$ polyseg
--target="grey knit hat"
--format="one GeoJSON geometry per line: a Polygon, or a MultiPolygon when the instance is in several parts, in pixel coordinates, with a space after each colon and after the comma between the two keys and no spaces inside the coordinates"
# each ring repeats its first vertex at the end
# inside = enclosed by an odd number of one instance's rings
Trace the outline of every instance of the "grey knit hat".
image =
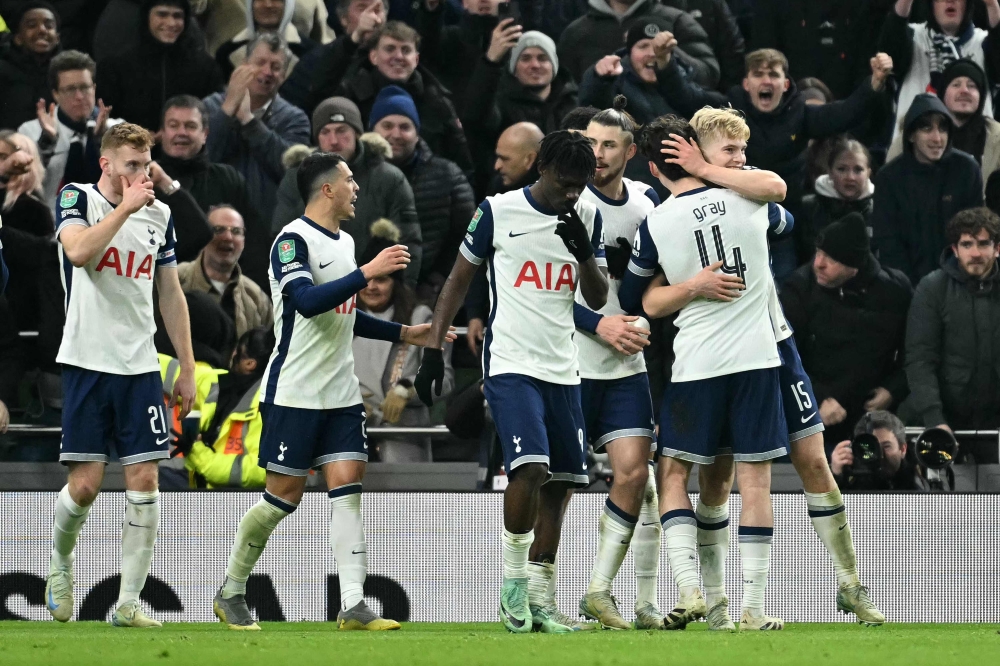
{"type": "Polygon", "coordinates": [[[522,52],[527,48],[532,47],[536,47],[541,49],[547,54],[553,65],[553,76],[558,74],[559,65],[556,44],[550,37],[539,31],[529,31],[523,33],[511,51],[509,67],[510,73],[514,74],[517,61],[522,52]]]}
{"type": "Polygon", "coordinates": [[[359,109],[354,102],[344,97],[332,97],[323,101],[317,106],[312,115],[312,134],[314,142],[318,140],[319,133],[324,126],[331,123],[345,123],[354,129],[359,136],[364,133],[363,123],[359,109]]]}

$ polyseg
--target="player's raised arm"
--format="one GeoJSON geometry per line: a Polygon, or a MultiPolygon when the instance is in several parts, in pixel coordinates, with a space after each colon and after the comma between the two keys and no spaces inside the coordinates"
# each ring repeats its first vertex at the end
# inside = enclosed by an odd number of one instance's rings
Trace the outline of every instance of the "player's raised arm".
{"type": "MultiPolygon", "coordinates": [[[[103,252],[130,216],[154,201],[153,184],[146,176],[144,170],[148,165],[135,165],[140,172],[130,184],[124,176],[120,177],[123,191],[122,200],[110,214],[91,227],[86,224],[86,202],[85,195],[72,185],[65,187],[60,196],[58,208],[63,217],[60,223],[59,240],[63,247],[64,254],[75,267],[82,267],[91,261],[98,253],[103,252]]],[[[108,158],[102,155],[101,160],[103,167],[108,158]]]]}
{"type": "Polygon", "coordinates": [[[663,141],[661,151],[666,157],[666,162],[679,165],[692,175],[700,179],[731,190],[750,199],[763,202],[780,202],[786,198],[787,186],[783,179],[774,172],[754,169],[741,169],[746,160],[743,154],[746,144],[745,140],[724,138],[720,141],[706,140],[705,148],[718,154],[705,155],[699,145],[673,133],[670,138],[663,141]],[[734,166],[725,166],[732,162],[734,166]]]}

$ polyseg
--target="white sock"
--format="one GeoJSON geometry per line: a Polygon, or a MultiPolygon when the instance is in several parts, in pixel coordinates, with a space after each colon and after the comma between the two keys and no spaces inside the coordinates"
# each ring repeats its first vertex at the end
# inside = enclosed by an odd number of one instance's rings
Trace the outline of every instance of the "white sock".
{"type": "Polygon", "coordinates": [[[298,507],[265,491],[261,500],[247,511],[241,519],[229,557],[222,593],[223,598],[228,599],[238,595],[245,595],[248,578],[264,549],[269,538],[281,520],[291,514],[298,507]]]}
{"type": "Polygon", "coordinates": [[[805,493],[809,517],[815,530],[834,562],[838,586],[853,585],[860,584],[857,568],[857,561],[841,492],[836,489],[827,493],[805,493]]]}
{"type": "Polygon", "coordinates": [[[149,573],[159,524],[159,490],[147,491],[125,491],[127,502],[122,532],[122,554],[120,592],[117,606],[130,602],[137,602],[149,573]]]}
{"type": "Polygon", "coordinates": [[[511,533],[504,527],[502,540],[503,576],[505,580],[514,579],[527,579],[527,572],[528,553],[533,540],[533,530],[520,534],[511,533]]]}
{"type": "Polygon", "coordinates": [[[657,608],[657,585],[662,531],[658,516],[658,499],[656,491],[654,475],[651,469],[639,515],[639,520],[634,531],[631,544],[633,552],[636,578],[636,599],[635,608],[639,609],[650,604],[657,608]]]}
{"type": "Polygon", "coordinates": [[[541,563],[528,561],[526,566],[527,572],[529,606],[544,607],[549,606],[549,592],[552,591],[552,602],[554,606],[555,570],[555,565],[551,563],[541,563]]]}
{"type": "Polygon", "coordinates": [[[551,574],[547,579],[548,584],[545,591],[544,604],[547,607],[556,607],[556,597],[558,570],[557,560],[546,566],[551,570],[551,574]]]}
{"type": "Polygon", "coordinates": [[[630,515],[616,505],[608,498],[599,521],[599,537],[596,558],[587,592],[609,591],[627,552],[630,543],[632,539],[638,517],[630,515]]]}
{"type": "Polygon", "coordinates": [[[740,525],[738,529],[739,548],[742,566],[743,588],[742,606],[744,611],[748,611],[751,616],[758,617],[763,615],[764,600],[767,582],[771,545],[773,534],[773,528],[759,527],[750,527],[740,525]]]}
{"type": "Polygon", "coordinates": [[[77,538],[89,514],[90,506],[83,507],[76,504],[70,496],[68,484],[61,489],[58,495],[54,513],[53,536],[53,543],[50,560],[50,572],[59,569],[72,569],[74,559],[74,550],[77,538]]]}
{"type": "Polygon", "coordinates": [[[697,530],[695,514],[691,509],[680,509],[670,511],[662,515],[660,520],[665,538],[668,559],[681,599],[699,589],[697,546],[697,530]]]}
{"type": "Polygon", "coordinates": [[[362,483],[352,483],[328,491],[331,507],[330,542],[336,560],[340,586],[342,610],[349,610],[363,600],[363,589],[367,574],[367,553],[361,509],[362,483]]]}
{"type": "Polygon", "coordinates": [[[728,503],[718,506],[710,506],[699,502],[696,511],[698,548],[702,579],[704,584],[707,606],[711,608],[725,597],[725,565],[730,539],[728,503]]]}

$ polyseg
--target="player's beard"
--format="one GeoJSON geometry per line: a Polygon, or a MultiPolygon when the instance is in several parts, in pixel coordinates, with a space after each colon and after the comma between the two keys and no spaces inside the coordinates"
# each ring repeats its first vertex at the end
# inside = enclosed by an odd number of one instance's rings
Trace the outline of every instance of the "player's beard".
{"type": "Polygon", "coordinates": [[[623,163],[616,169],[612,171],[610,164],[601,172],[595,173],[593,180],[594,185],[599,188],[604,186],[611,182],[622,174],[626,165],[623,163]]]}

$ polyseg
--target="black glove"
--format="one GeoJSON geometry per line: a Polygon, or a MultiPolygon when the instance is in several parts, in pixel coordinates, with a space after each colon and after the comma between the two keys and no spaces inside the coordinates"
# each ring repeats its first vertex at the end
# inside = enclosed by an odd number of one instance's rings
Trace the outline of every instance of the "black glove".
{"type": "Polygon", "coordinates": [[[587,229],[574,208],[571,208],[568,212],[558,216],[560,223],[556,225],[554,233],[560,236],[567,248],[581,265],[595,255],[587,229]]]}
{"type": "Polygon", "coordinates": [[[413,383],[420,400],[429,407],[433,405],[432,388],[436,382],[435,396],[441,395],[445,369],[442,350],[434,348],[424,348],[422,361],[413,383]]]}
{"type": "Polygon", "coordinates": [[[615,279],[621,280],[624,275],[631,257],[632,249],[631,245],[627,239],[623,237],[618,237],[615,244],[605,246],[605,250],[609,276],[615,279]]]}

